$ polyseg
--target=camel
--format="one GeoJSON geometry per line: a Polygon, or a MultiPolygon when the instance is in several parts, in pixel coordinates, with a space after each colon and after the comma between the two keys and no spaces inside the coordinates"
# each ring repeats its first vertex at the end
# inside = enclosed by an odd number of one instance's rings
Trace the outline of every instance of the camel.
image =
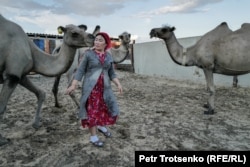
{"type": "Polygon", "coordinates": [[[209,96],[207,104],[203,106],[208,109],[204,110],[204,114],[214,114],[215,105],[214,107],[215,90],[213,78],[213,73],[221,74],[225,75],[234,76],[246,74],[250,72],[250,55],[249,51],[250,43],[250,24],[246,23],[242,24],[241,28],[235,31],[230,30],[226,22],[223,22],[212,30],[208,32],[194,45],[190,47],[186,48],[180,45],[174,33],[175,27],[166,26],[164,27],[151,29],[150,33],[150,37],[156,37],[164,40],[169,54],[174,62],[179,65],[186,66],[196,66],[204,70],[205,78],[206,78],[207,88],[209,92],[209,96]]]}
{"type": "MultiPolygon", "coordinates": [[[[87,45],[83,47],[77,49],[75,54],[73,63],[72,64],[66,73],[67,78],[68,82],[68,86],[70,86],[73,78],[73,74],[74,74],[80,61],[81,57],[84,53],[87,48],[94,46],[87,46],[87,45]]],[[[52,90],[55,100],[55,107],[60,108],[61,106],[58,101],[58,96],[57,98],[59,83],[60,83],[61,75],[57,75],[54,82],[52,90]]],[[[100,32],[100,27],[101,26],[97,25],[92,33],[94,37],[98,32],[100,32]]],[[[56,53],[58,53],[61,48],[61,45],[60,45],[53,50],[52,55],[56,55],[56,53]]],[[[74,94],[71,94],[70,96],[74,102],[75,102],[78,107],[80,105],[76,99],[74,94]]]]}
{"type": "MultiPolygon", "coordinates": [[[[1,41],[0,42],[0,81],[3,85],[0,94],[0,118],[2,118],[7,108],[7,104],[10,97],[13,92],[17,86],[19,84],[35,94],[37,98],[37,107],[33,124],[31,125],[36,129],[40,127],[40,114],[42,105],[45,99],[45,92],[34,85],[27,76],[31,71],[45,76],[52,77],[65,73],[71,65],[74,59],[74,56],[77,48],[84,46],[92,46],[94,41],[94,36],[91,34],[86,32],[87,26],[85,25],[76,26],[71,24],[64,27],[62,26],[57,27],[64,32],[63,41],[60,52],[53,56],[44,52],[37,47],[33,41],[31,41],[22,28],[22,27],[15,23],[6,19],[0,14],[0,25],[1,29],[0,34],[1,41]]],[[[0,138],[3,142],[3,137],[0,138]]]]}
{"type": "MultiPolygon", "coordinates": [[[[124,32],[118,36],[121,41],[121,45],[117,48],[112,47],[107,51],[112,55],[114,62],[114,64],[116,64],[120,63],[125,60],[129,53],[129,46],[131,34],[126,32],[124,32]]],[[[73,81],[73,78],[81,59],[86,49],[88,49],[88,47],[86,47],[78,49],[77,56],[75,56],[75,58],[77,61],[78,62],[75,61],[67,72],[66,75],[68,82],[68,86],[70,86],[72,81],[73,81]]],[[[55,99],[55,107],[60,108],[61,106],[58,101],[58,97],[57,96],[58,92],[58,88],[61,76],[57,76],[54,83],[52,91],[55,99]]],[[[77,100],[75,95],[73,92],[70,96],[78,108],[80,107],[79,102],[79,100],[77,100]]],[[[96,29],[93,33],[94,35],[98,33],[100,31],[96,29]]],[[[57,48],[52,52],[58,52],[60,48],[61,47],[57,48]]]]}
{"type": "Polygon", "coordinates": [[[114,63],[117,64],[123,62],[127,57],[129,53],[129,47],[131,34],[127,32],[123,32],[123,33],[119,35],[119,39],[121,40],[121,45],[117,48],[113,47],[108,50],[112,56],[113,58],[114,63]]]}

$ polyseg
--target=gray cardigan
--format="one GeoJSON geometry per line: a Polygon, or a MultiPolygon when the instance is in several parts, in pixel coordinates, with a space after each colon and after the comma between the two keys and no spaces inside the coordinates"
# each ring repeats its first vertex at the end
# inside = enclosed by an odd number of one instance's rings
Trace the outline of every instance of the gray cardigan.
{"type": "Polygon", "coordinates": [[[111,55],[107,52],[106,51],[106,56],[105,60],[103,64],[100,63],[98,55],[92,50],[87,50],[84,55],[84,57],[78,68],[75,76],[74,79],[81,81],[83,77],[84,77],[82,85],[82,94],[80,102],[80,106],[79,117],[81,119],[87,119],[86,103],[89,96],[92,90],[96,84],[99,77],[102,72],[104,73],[104,90],[103,97],[106,104],[111,115],[112,116],[117,116],[119,113],[119,109],[113,92],[111,86],[111,80],[112,80],[117,77],[116,76],[113,65],[113,60],[111,55]]]}

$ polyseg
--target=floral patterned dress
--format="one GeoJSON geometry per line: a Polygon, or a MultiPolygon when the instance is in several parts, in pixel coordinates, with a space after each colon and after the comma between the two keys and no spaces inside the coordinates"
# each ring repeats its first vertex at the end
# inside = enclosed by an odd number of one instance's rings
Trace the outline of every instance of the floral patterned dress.
{"type": "MultiPolygon", "coordinates": [[[[103,98],[104,86],[104,77],[103,72],[99,77],[97,82],[95,86],[91,92],[90,96],[88,98],[86,105],[87,112],[88,114],[88,118],[81,121],[83,127],[87,127],[92,128],[90,127],[97,126],[112,125],[116,122],[117,118],[117,116],[113,117],[109,114],[107,105],[105,103],[103,98]]],[[[103,64],[105,59],[105,54],[97,53],[96,51],[96,53],[98,56],[101,63],[103,64]]]]}

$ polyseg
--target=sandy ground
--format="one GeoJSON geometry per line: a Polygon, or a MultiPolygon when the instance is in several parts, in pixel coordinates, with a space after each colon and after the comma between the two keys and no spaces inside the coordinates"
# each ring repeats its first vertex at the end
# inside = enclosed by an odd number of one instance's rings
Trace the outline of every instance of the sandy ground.
{"type": "MultiPolygon", "coordinates": [[[[0,147],[0,166],[31,166],[46,167],[51,166],[55,167],[94,166],[104,166],[119,167],[134,166],[135,154],[136,150],[211,150],[250,150],[250,88],[216,87],[216,111],[215,115],[209,116],[203,114],[204,109],[202,106],[206,102],[208,94],[204,85],[200,85],[193,83],[170,80],[164,77],[152,77],[139,75],[128,72],[116,70],[124,89],[124,93],[119,96],[115,86],[113,86],[121,111],[119,120],[114,126],[110,127],[113,137],[108,139],[99,134],[100,138],[106,142],[104,148],[97,148],[89,143],[89,134],[87,129],[82,129],[76,115],[76,106],[69,96],[65,95],[65,90],[67,83],[64,75],[60,83],[59,101],[63,108],[55,108],[53,95],[51,91],[54,79],[40,76],[31,78],[34,83],[46,91],[46,99],[42,111],[42,127],[38,130],[33,129],[31,125],[34,117],[36,106],[36,96],[22,87],[18,86],[9,101],[7,111],[4,118],[0,123],[1,134],[5,137],[9,138],[11,142],[0,147]]],[[[80,97],[80,88],[76,93],[80,97]]]]}

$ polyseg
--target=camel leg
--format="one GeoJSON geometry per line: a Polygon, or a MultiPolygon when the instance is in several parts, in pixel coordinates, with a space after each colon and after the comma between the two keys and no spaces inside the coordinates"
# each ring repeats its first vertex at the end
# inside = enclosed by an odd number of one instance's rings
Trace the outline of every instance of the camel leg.
{"type": "MultiPolygon", "coordinates": [[[[57,97],[58,91],[58,89],[60,81],[61,76],[57,76],[55,79],[52,91],[54,95],[55,101],[55,107],[61,108],[62,106],[59,104],[58,99],[58,95],[57,97]]],[[[79,109],[79,104],[78,99],[75,98],[77,97],[73,94],[70,95],[70,96],[74,102],[77,106],[79,109]]],[[[71,80],[68,78],[68,82],[71,83],[73,79],[72,77],[71,80]]],[[[72,84],[67,85],[69,86],[72,84]]]]}
{"type": "MultiPolygon", "coordinates": [[[[206,83],[206,91],[209,91],[208,82],[208,76],[207,71],[206,73],[204,69],[203,69],[205,77],[206,83]]],[[[209,107],[208,103],[206,103],[202,106],[207,109],[209,108],[209,107]]]]}
{"type": "Polygon", "coordinates": [[[205,114],[210,115],[214,114],[214,103],[215,91],[213,79],[213,75],[212,71],[208,70],[204,70],[205,75],[207,83],[207,85],[209,93],[209,97],[207,105],[208,105],[207,108],[206,112],[205,110],[204,113],[205,114]]]}
{"type": "Polygon", "coordinates": [[[238,81],[237,75],[233,77],[233,87],[237,87],[238,81]]]}
{"type": "MultiPolygon", "coordinates": [[[[76,99],[76,97],[74,93],[73,93],[71,94],[70,95],[70,96],[78,108],[80,108],[79,99],[76,99]]],[[[71,80],[69,80],[69,84],[68,87],[71,86],[72,80],[73,82],[73,76],[71,80]]]]}
{"type": "Polygon", "coordinates": [[[3,84],[4,80],[2,75],[0,75],[0,84],[3,84]]]}
{"type": "MultiPolygon", "coordinates": [[[[11,96],[11,95],[16,87],[19,81],[19,78],[17,76],[9,75],[11,76],[6,76],[8,77],[4,80],[2,89],[0,95],[0,119],[2,118],[6,110],[6,108],[8,101],[11,96]]],[[[0,146],[7,144],[11,141],[10,140],[4,137],[0,134],[0,146]]]]}
{"type": "MultiPolygon", "coordinates": [[[[77,69],[75,68],[76,69],[69,71],[71,70],[68,71],[66,76],[67,76],[68,83],[68,87],[70,87],[74,79],[75,73],[77,69]]],[[[78,108],[80,108],[79,100],[77,99],[76,98],[75,94],[73,93],[71,94],[70,95],[70,96],[78,108]]]]}
{"type": "Polygon", "coordinates": [[[206,70],[203,70],[204,72],[206,83],[206,90],[209,91],[208,82],[208,73],[204,71],[206,70]]]}
{"type": "Polygon", "coordinates": [[[80,108],[79,99],[76,99],[76,97],[74,93],[70,94],[70,96],[75,103],[78,108],[80,108]]]}
{"type": "Polygon", "coordinates": [[[5,80],[4,80],[2,89],[0,95],[0,118],[1,118],[6,110],[6,108],[8,101],[10,97],[17,85],[19,81],[19,78],[16,76],[12,75],[8,75],[5,80]]]}
{"type": "Polygon", "coordinates": [[[58,96],[58,89],[60,81],[61,75],[60,75],[56,77],[54,83],[52,90],[55,100],[55,107],[60,108],[61,108],[61,106],[58,101],[57,94],[58,96]]]}
{"type": "Polygon", "coordinates": [[[45,99],[45,92],[40,89],[33,84],[30,80],[30,79],[27,78],[27,76],[25,76],[20,80],[20,84],[27,89],[32,92],[36,95],[38,101],[37,102],[37,108],[33,124],[31,125],[36,129],[38,129],[40,126],[40,114],[42,105],[45,99]]]}

